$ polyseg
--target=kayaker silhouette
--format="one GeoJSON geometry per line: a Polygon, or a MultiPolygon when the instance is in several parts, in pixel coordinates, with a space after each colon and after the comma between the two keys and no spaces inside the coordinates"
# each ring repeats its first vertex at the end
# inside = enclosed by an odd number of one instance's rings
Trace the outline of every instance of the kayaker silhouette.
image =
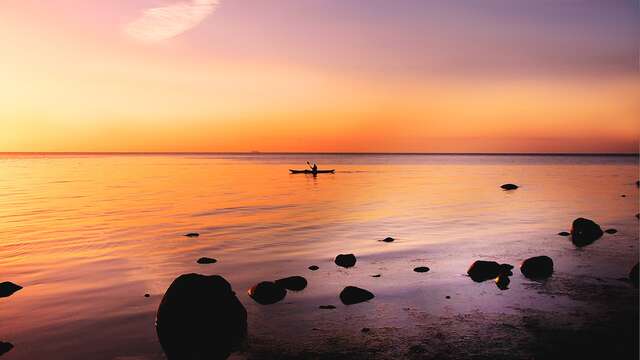
{"type": "Polygon", "coordinates": [[[318,168],[317,169],[317,164],[314,163],[313,166],[311,165],[309,161],[307,161],[307,163],[311,168],[313,174],[317,174],[318,168]]]}

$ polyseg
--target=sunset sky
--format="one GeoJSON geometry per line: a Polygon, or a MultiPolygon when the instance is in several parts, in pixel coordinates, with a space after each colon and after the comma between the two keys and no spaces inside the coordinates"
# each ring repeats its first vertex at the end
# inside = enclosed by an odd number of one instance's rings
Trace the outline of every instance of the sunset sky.
{"type": "Polygon", "coordinates": [[[238,151],[415,152],[637,152],[640,135],[640,4],[635,0],[161,0],[5,0],[0,3],[0,151],[238,151]]]}

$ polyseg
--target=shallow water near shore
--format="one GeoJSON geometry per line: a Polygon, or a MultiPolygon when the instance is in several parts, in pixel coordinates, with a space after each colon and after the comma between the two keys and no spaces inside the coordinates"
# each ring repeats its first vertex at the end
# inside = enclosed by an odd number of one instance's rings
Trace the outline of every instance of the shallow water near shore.
{"type": "Polygon", "coordinates": [[[0,298],[0,340],[15,345],[2,359],[164,359],[155,331],[154,320],[158,304],[173,279],[184,273],[220,274],[230,282],[249,314],[248,346],[232,358],[447,358],[466,357],[527,358],[549,354],[556,342],[617,342],[615,354],[637,356],[638,290],[622,279],[638,261],[638,156],[349,155],[215,154],[147,155],[4,155],[0,156],[0,281],[10,281],[25,287],[8,298],[0,298]],[[282,302],[267,306],[257,305],[245,291],[259,281],[302,274],[310,284],[302,292],[290,292],[282,302]],[[499,290],[494,282],[475,283],[466,276],[468,266],[478,258],[516,265],[509,290],[499,290]],[[577,216],[593,219],[603,227],[619,230],[583,248],[576,248],[567,237],[558,236],[577,216]],[[544,254],[554,259],[555,271],[551,279],[540,283],[525,279],[516,267],[523,259],[544,254]],[[367,289],[377,296],[367,303],[344,306],[337,297],[341,289],[349,284],[367,289]],[[287,169],[304,168],[307,160],[317,162],[321,169],[336,169],[336,174],[290,175],[287,169]],[[332,260],[339,253],[355,253],[357,266],[342,270],[332,260]],[[217,258],[217,264],[202,265],[195,262],[201,257],[217,258]],[[506,182],[522,186],[513,192],[499,189],[506,182]],[[427,274],[412,271],[416,266],[429,266],[427,274]],[[397,240],[391,243],[378,242],[389,235],[397,240]],[[317,309],[321,305],[336,305],[334,310],[317,309]],[[614,340],[602,336],[610,333],[620,334],[614,340]],[[315,273],[306,268],[312,264],[320,267],[315,273]],[[197,231],[200,237],[182,236],[197,231]],[[583,336],[580,341],[566,331],[583,336]]]}

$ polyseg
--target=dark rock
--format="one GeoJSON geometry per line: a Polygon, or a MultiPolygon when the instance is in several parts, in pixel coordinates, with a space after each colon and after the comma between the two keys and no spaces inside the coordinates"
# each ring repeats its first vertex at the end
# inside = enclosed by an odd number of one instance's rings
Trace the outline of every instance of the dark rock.
{"type": "Polygon", "coordinates": [[[356,264],[356,257],[352,254],[339,254],[335,259],[335,261],[336,265],[347,268],[352,267],[356,264]]]}
{"type": "Polygon", "coordinates": [[[603,231],[598,224],[591,220],[583,218],[578,218],[573,221],[571,230],[572,240],[575,245],[580,247],[588,245],[592,243],[598,239],[603,235],[603,231]]]}
{"type": "Polygon", "coordinates": [[[197,237],[201,234],[193,232],[192,233],[188,233],[183,236],[190,237],[197,237]]]}
{"type": "Polygon", "coordinates": [[[18,285],[11,282],[4,282],[0,283],[0,298],[5,297],[11,296],[14,293],[22,289],[23,287],[18,285]]]}
{"type": "Polygon", "coordinates": [[[309,266],[308,269],[312,271],[315,271],[319,269],[319,267],[315,265],[311,265],[313,266],[309,266]]]}
{"type": "Polygon", "coordinates": [[[366,333],[370,332],[371,329],[366,327],[365,327],[361,329],[361,332],[366,333]]]}
{"type": "Polygon", "coordinates": [[[604,232],[608,234],[614,234],[618,232],[616,229],[611,228],[604,231],[604,232]]]}
{"type": "Polygon", "coordinates": [[[304,277],[298,276],[292,276],[286,278],[280,279],[275,281],[276,284],[288,290],[297,291],[301,291],[307,287],[307,281],[304,277]]]}
{"type": "Polygon", "coordinates": [[[248,293],[251,298],[257,302],[262,305],[268,305],[276,303],[284,299],[286,295],[286,291],[284,287],[273,282],[263,281],[265,282],[261,282],[249,289],[248,293]]]}
{"type": "Polygon", "coordinates": [[[631,270],[629,274],[629,278],[635,287],[638,287],[639,285],[639,264],[637,263],[631,270]]]}
{"type": "Polygon", "coordinates": [[[624,194],[622,194],[621,197],[623,197],[623,198],[627,196],[624,194]]]}
{"type": "Polygon", "coordinates": [[[381,241],[383,242],[390,243],[394,241],[395,241],[395,239],[391,237],[388,237],[382,240],[381,241]]]}
{"type": "Polygon", "coordinates": [[[451,299],[451,296],[447,296],[449,295],[445,296],[446,299],[451,299]]]}
{"type": "Polygon", "coordinates": [[[507,290],[509,287],[510,279],[508,275],[504,274],[500,274],[495,280],[496,286],[501,290],[507,290]]]}
{"type": "Polygon", "coordinates": [[[636,216],[636,218],[640,219],[640,213],[637,213],[636,216]]]}
{"type": "Polygon", "coordinates": [[[640,180],[637,180],[636,182],[636,186],[639,187],[640,187],[640,180]]]}
{"type": "Polygon", "coordinates": [[[376,275],[371,275],[371,277],[376,278],[382,277],[381,276],[381,274],[374,274],[376,275]]]}
{"type": "Polygon", "coordinates": [[[144,295],[145,298],[149,298],[150,296],[151,295],[147,293],[145,294],[144,295]]]}
{"type": "Polygon", "coordinates": [[[337,308],[333,305],[323,305],[319,306],[319,309],[335,309],[337,308]]]}
{"type": "Polygon", "coordinates": [[[0,356],[1,356],[12,350],[14,346],[11,343],[5,342],[0,341],[0,356]]]}
{"type": "Polygon", "coordinates": [[[521,271],[524,276],[530,279],[543,279],[547,278],[551,276],[553,272],[553,262],[551,258],[547,256],[538,256],[530,258],[523,261],[520,268],[521,271]]]}
{"type": "Polygon", "coordinates": [[[511,269],[513,269],[513,266],[508,264],[499,264],[494,261],[486,261],[478,260],[473,263],[468,270],[467,273],[472,279],[473,281],[480,282],[496,278],[502,273],[506,275],[511,275],[511,269]]]}
{"type": "Polygon", "coordinates": [[[430,269],[428,267],[422,266],[421,267],[417,267],[413,269],[415,271],[413,272],[423,273],[428,272],[430,269]]]}
{"type": "Polygon", "coordinates": [[[568,236],[572,235],[568,232],[562,231],[564,232],[559,232],[558,235],[563,236],[568,236]]]}
{"type": "Polygon", "coordinates": [[[223,277],[216,275],[208,276],[197,274],[185,274],[176,278],[167,290],[159,306],[156,321],[156,329],[160,343],[168,359],[226,359],[232,351],[237,350],[246,338],[247,328],[247,312],[236,296],[230,285],[223,277]]]}
{"type": "Polygon", "coordinates": [[[505,184],[501,185],[501,188],[504,190],[513,190],[518,189],[519,186],[515,185],[516,184],[512,184],[508,183],[510,184],[505,184]]]}
{"type": "Polygon", "coordinates": [[[339,296],[342,303],[346,305],[350,305],[359,303],[367,301],[372,299],[376,296],[370,292],[364,289],[352,286],[346,286],[342,291],[339,296]]]}
{"type": "Polygon", "coordinates": [[[202,257],[197,260],[198,265],[199,264],[213,264],[217,262],[217,260],[212,258],[204,257],[202,257]]]}

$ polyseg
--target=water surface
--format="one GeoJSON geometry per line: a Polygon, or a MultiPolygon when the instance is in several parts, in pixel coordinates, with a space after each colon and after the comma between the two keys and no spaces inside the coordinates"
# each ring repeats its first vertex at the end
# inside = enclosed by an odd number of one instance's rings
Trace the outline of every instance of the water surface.
{"type": "Polygon", "coordinates": [[[567,288],[576,277],[593,284],[606,283],[624,291],[628,285],[619,281],[638,260],[638,158],[633,156],[309,155],[203,155],[2,155],[0,159],[0,281],[11,281],[25,288],[0,302],[0,341],[9,341],[16,347],[4,356],[8,359],[163,359],[154,328],[155,311],[164,292],[173,279],[183,273],[221,274],[230,281],[250,315],[250,349],[235,357],[251,357],[251,346],[323,351],[316,346],[333,337],[357,341],[361,327],[392,330],[411,336],[433,316],[441,318],[477,313],[513,315],[522,309],[575,312],[591,305],[588,299],[567,288]],[[491,281],[477,284],[463,274],[476,258],[516,264],[527,257],[544,254],[555,259],[556,273],[546,285],[527,281],[516,271],[509,290],[500,291],[491,281]],[[264,307],[248,298],[245,290],[256,282],[301,274],[309,280],[309,287],[300,293],[290,293],[282,303],[264,307]],[[587,248],[576,249],[569,240],[555,234],[567,230],[575,217],[588,217],[619,233],[606,236],[587,248]],[[377,297],[369,303],[344,307],[336,296],[346,284],[369,288],[377,297]],[[336,174],[289,175],[288,168],[304,168],[306,160],[316,161],[321,168],[336,168],[336,174]],[[356,268],[338,269],[331,261],[338,253],[354,253],[359,258],[356,268]],[[219,259],[215,265],[200,265],[195,262],[202,255],[219,259]],[[502,191],[499,186],[509,181],[522,187],[512,192],[502,191]],[[412,268],[423,265],[432,268],[427,274],[413,273],[412,268]],[[332,311],[316,309],[329,303],[339,307],[332,311]],[[389,244],[376,241],[389,236],[398,239],[389,244]],[[197,238],[183,237],[188,231],[202,234],[197,238]],[[309,272],[308,265],[319,265],[319,271],[309,272]]]}

